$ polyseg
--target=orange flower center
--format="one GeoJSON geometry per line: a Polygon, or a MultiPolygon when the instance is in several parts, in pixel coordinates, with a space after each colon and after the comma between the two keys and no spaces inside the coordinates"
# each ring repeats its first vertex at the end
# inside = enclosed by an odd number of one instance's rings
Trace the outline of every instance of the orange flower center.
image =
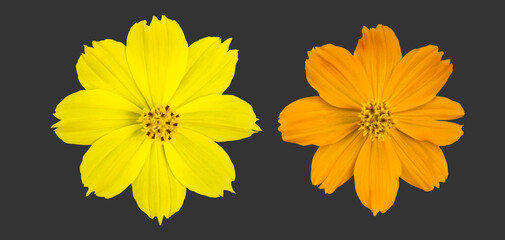
{"type": "Polygon", "coordinates": [[[373,140],[377,139],[384,140],[387,135],[390,128],[394,127],[395,122],[389,109],[389,104],[385,102],[370,102],[362,104],[361,111],[359,114],[360,120],[359,124],[360,126],[359,130],[362,130],[364,136],[369,136],[373,140]]]}
{"type": "Polygon", "coordinates": [[[179,114],[176,113],[167,105],[163,107],[157,107],[150,110],[144,109],[144,111],[137,121],[140,122],[143,127],[143,131],[147,137],[153,140],[162,142],[169,141],[175,136],[177,129],[179,125],[179,114]]]}

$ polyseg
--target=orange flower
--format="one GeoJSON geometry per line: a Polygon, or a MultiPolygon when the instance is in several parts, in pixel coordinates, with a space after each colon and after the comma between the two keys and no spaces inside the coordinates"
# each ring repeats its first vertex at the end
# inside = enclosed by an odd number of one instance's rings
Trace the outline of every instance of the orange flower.
{"type": "Polygon", "coordinates": [[[451,145],[463,135],[462,125],[445,121],[460,118],[465,114],[460,104],[444,97],[436,96],[452,72],[452,65],[449,60],[441,60],[443,53],[438,51],[438,47],[431,45],[412,50],[403,57],[397,37],[389,27],[378,24],[377,28],[363,28],[361,37],[353,54],[341,47],[328,44],[309,51],[305,69],[309,84],[318,92],[319,96],[303,98],[291,103],[280,113],[279,122],[283,140],[302,145],[315,145],[320,146],[312,159],[311,182],[330,194],[354,175],[356,193],[362,203],[376,215],[379,212],[385,213],[394,203],[399,185],[399,177],[414,186],[429,192],[447,179],[448,173],[447,163],[440,146],[451,145]]]}

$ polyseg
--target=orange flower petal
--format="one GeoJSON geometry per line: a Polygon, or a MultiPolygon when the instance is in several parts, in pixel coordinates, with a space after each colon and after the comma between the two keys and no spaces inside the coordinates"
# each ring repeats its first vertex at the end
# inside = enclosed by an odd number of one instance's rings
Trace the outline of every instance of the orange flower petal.
{"type": "Polygon", "coordinates": [[[318,148],[312,160],[311,177],[312,184],[316,185],[320,184],[319,188],[324,189],[327,194],[332,193],[340,186],[346,182],[353,175],[355,162],[358,155],[366,139],[359,131],[355,131],[336,143],[324,146],[318,148]]]}
{"type": "Polygon", "coordinates": [[[439,188],[439,182],[445,182],[448,176],[448,166],[444,155],[441,148],[429,142],[416,140],[399,131],[393,130],[390,134],[393,144],[402,165],[402,173],[401,178],[411,185],[426,191],[430,191],[435,187],[439,188]]]}
{"type": "Polygon", "coordinates": [[[305,145],[313,144],[318,146],[322,146],[334,143],[340,140],[358,127],[358,112],[350,110],[340,109],[330,105],[324,101],[321,97],[315,96],[300,99],[286,106],[279,116],[279,123],[281,124],[278,130],[282,133],[282,137],[284,141],[305,145]]]}
{"type": "Polygon", "coordinates": [[[418,140],[431,142],[439,146],[444,146],[449,145],[453,143],[459,139],[463,134],[462,125],[450,122],[433,120],[429,118],[416,117],[396,116],[393,117],[397,120],[396,128],[406,134],[418,140]]]}
{"type": "Polygon", "coordinates": [[[434,99],[427,103],[416,108],[397,113],[395,113],[395,116],[404,117],[418,117],[418,116],[430,118],[436,120],[450,120],[459,118],[464,115],[464,111],[462,107],[459,103],[444,97],[436,96],[434,99]]]}
{"type": "Polygon", "coordinates": [[[453,69],[450,60],[440,60],[444,52],[438,52],[438,47],[430,45],[421,48],[412,50],[401,60],[393,71],[390,79],[384,87],[383,98],[390,103],[393,112],[399,112],[417,107],[431,101],[445,84],[453,69]]]}
{"type": "Polygon", "coordinates": [[[305,68],[308,82],[319,94],[326,102],[336,107],[350,109],[360,109],[362,103],[365,102],[373,97],[371,85],[362,66],[359,62],[350,52],[343,48],[335,46],[330,43],[321,47],[318,47],[308,52],[308,57],[305,68]]]}
{"type": "Polygon", "coordinates": [[[360,201],[376,215],[379,212],[385,213],[393,204],[395,200],[399,185],[399,178],[401,174],[401,165],[390,140],[380,141],[373,141],[368,138],[362,148],[357,158],[354,172],[355,184],[355,188],[360,201]]]}
{"type": "Polygon", "coordinates": [[[379,24],[376,28],[369,29],[363,26],[362,33],[363,37],[358,42],[354,55],[361,63],[363,65],[372,86],[373,92],[375,99],[380,99],[385,85],[389,79],[393,70],[402,58],[401,48],[398,40],[393,30],[388,27],[379,24]]]}

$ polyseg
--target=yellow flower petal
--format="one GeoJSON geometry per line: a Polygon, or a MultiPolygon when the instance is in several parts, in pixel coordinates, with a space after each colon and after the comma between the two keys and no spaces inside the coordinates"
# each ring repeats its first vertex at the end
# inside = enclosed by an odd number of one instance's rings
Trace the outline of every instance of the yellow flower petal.
{"type": "Polygon", "coordinates": [[[464,115],[464,111],[462,107],[459,103],[444,97],[436,96],[434,99],[427,103],[416,108],[407,110],[402,112],[394,113],[397,117],[407,117],[414,118],[419,117],[426,118],[430,118],[434,120],[450,120],[459,118],[464,115]]]}
{"type": "Polygon", "coordinates": [[[343,48],[335,46],[330,43],[321,47],[318,47],[308,52],[308,58],[305,66],[307,79],[309,83],[319,94],[326,102],[336,107],[348,109],[360,109],[362,103],[373,98],[372,88],[369,80],[362,65],[350,52],[343,48]]]}
{"type": "Polygon", "coordinates": [[[233,192],[231,182],[235,180],[235,169],[227,153],[216,143],[209,138],[185,128],[181,128],[170,144],[164,144],[165,153],[172,171],[175,176],[186,188],[197,193],[210,197],[216,197],[223,196],[223,190],[233,192]]]}
{"type": "Polygon", "coordinates": [[[178,211],[179,211],[184,201],[186,193],[186,189],[174,176],[169,166],[164,149],[161,143],[155,142],[152,146],[149,157],[137,178],[132,185],[132,189],[133,195],[140,209],[144,212],[151,218],[157,217],[159,224],[161,225],[163,218],[168,218],[178,211]]]}
{"type": "Polygon", "coordinates": [[[346,182],[353,175],[355,162],[358,155],[366,139],[359,131],[355,131],[341,140],[333,144],[319,147],[314,156],[312,161],[311,176],[312,184],[316,185],[320,184],[319,188],[324,189],[327,194],[332,193],[340,186],[346,182]]]}
{"type": "Polygon", "coordinates": [[[117,129],[134,124],[142,111],[138,107],[114,93],[100,89],[93,90],[85,90],[74,93],[68,96],[61,102],[57,106],[54,114],[60,121],[52,126],[60,139],[67,143],[73,144],[90,145],[99,138],[117,129]]]}
{"type": "Polygon", "coordinates": [[[357,194],[363,205],[370,209],[375,216],[379,212],[385,213],[393,204],[395,200],[399,185],[399,178],[401,174],[401,165],[392,144],[389,139],[382,141],[372,141],[368,138],[362,148],[357,158],[354,170],[355,187],[357,194]]]}
{"type": "Polygon", "coordinates": [[[376,28],[369,29],[363,26],[362,33],[363,37],[358,42],[354,55],[361,63],[365,70],[372,86],[374,97],[377,99],[382,99],[382,94],[384,86],[389,79],[394,68],[402,58],[402,55],[399,42],[393,30],[388,27],[379,24],[376,28]]]}
{"type": "Polygon", "coordinates": [[[133,25],[127,37],[126,52],[127,61],[135,81],[139,89],[149,104],[150,109],[151,108],[167,104],[171,98],[175,90],[179,84],[186,69],[186,65],[188,60],[188,45],[182,30],[177,22],[163,17],[159,20],[154,16],[149,26],[144,20],[133,25]]]}
{"type": "Polygon", "coordinates": [[[85,53],[81,55],[76,65],[76,69],[80,83],[86,90],[99,89],[104,89],[117,94],[122,97],[128,100],[140,108],[145,108],[148,104],[138,89],[132,76],[126,59],[125,48],[124,44],[113,40],[108,39],[101,41],[93,41],[92,47],[85,46],[85,53]]]}
{"type": "Polygon", "coordinates": [[[429,142],[416,140],[406,135],[399,131],[392,131],[391,136],[392,142],[402,165],[402,173],[401,178],[410,184],[426,191],[430,191],[435,187],[439,188],[439,182],[445,182],[448,176],[448,169],[446,160],[442,151],[439,147],[429,142]]]}
{"type": "Polygon", "coordinates": [[[188,59],[187,70],[193,66],[193,65],[204,53],[205,52],[209,50],[215,53],[217,49],[216,48],[221,46],[225,48],[226,48],[227,51],[231,42],[231,38],[226,40],[226,42],[222,43],[221,42],[222,39],[219,37],[205,37],[203,38],[198,40],[194,42],[189,46],[188,59]],[[226,45],[221,45],[224,44],[226,45]]]}
{"type": "Polygon", "coordinates": [[[181,117],[181,127],[187,128],[206,136],[215,141],[230,141],[242,139],[250,136],[254,133],[261,130],[255,123],[257,119],[252,107],[246,102],[235,96],[229,95],[219,95],[211,95],[199,98],[177,109],[181,117]]]}
{"type": "Polygon", "coordinates": [[[307,97],[296,101],[286,106],[279,116],[279,130],[282,134],[283,141],[304,145],[315,144],[313,145],[322,146],[334,143],[348,135],[349,133],[358,128],[358,123],[359,119],[357,111],[349,110],[338,108],[328,104],[320,97],[307,97]]]}
{"type": "Polygon", "coordinates": [[[417,107],[431,101],[445,84],[452,72],[452,65],[449,60],[441,60],[443,52],[438,52],[438,47],[430,45],[410,51],[398,64],[391,75],[391,77],[384,89],[383,98],[390,103],[393,112],[399,112],[417,107]]]}
{"type": "Polygon", "coordinates": [[[228,50],[232,39],[228,39],[222,43],[220,38],[216,37],[206,37],[192,44],[189,48],[188,64],[187,71],[173,97],[170,102],[171,106],[178,107],[204,96],[215,94],[222,94],[229,86],[235,73],[235,69],[238,58],[238,50],[228,50]]]}
{"type": "Polygon", "coordinates": [[[397,121],[396,128],[406,134],[418,140],[425,141],[429,141],[439,146],[444,146],[449,145],[453,143],[459,139],[463,134],[462,125],[450,122],[442,121],[438,121],[428,118],[416,117],[398,116],[394,116],[397,121]]]}
{"type": "Polygon", "coordinates": [[[113,197],[120,193],[132,183],[138,175],[149,155],[151,142],[144,137],[139,125],[131,125],[117,130],[97,140],[84,155],[80,168],[82,181],[85,187],[88,187],[88,196],[92,191],[98,196],[109,198],[113,197]]]}

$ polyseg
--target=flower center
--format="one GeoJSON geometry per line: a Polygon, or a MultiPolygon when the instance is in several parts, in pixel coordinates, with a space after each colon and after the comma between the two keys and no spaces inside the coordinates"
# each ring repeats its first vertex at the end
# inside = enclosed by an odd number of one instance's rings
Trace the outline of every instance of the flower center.
{"type": "Polygon", "coordinates": [[[370,102],[362,104],[361,111],[359,114],[360,120],[359,124],[364,136],[369,135],[373,141],[374,139],[384,140],[387,135],[390,128],[394,127],[395,122],[389,109],[389,104],[385,102],[370,102]]]}
{"type": "Polygon", "coordinates": [[[163,107],[157,107],[150,110],[144,109],[143,113],[137,121],[140,122],[143,127],[143,131],[145,135],[153,140],[164,142],[169,141],[175,136],[177,128],[179,124],[179,114],[176,113],[167,105],[163,107]]]}

